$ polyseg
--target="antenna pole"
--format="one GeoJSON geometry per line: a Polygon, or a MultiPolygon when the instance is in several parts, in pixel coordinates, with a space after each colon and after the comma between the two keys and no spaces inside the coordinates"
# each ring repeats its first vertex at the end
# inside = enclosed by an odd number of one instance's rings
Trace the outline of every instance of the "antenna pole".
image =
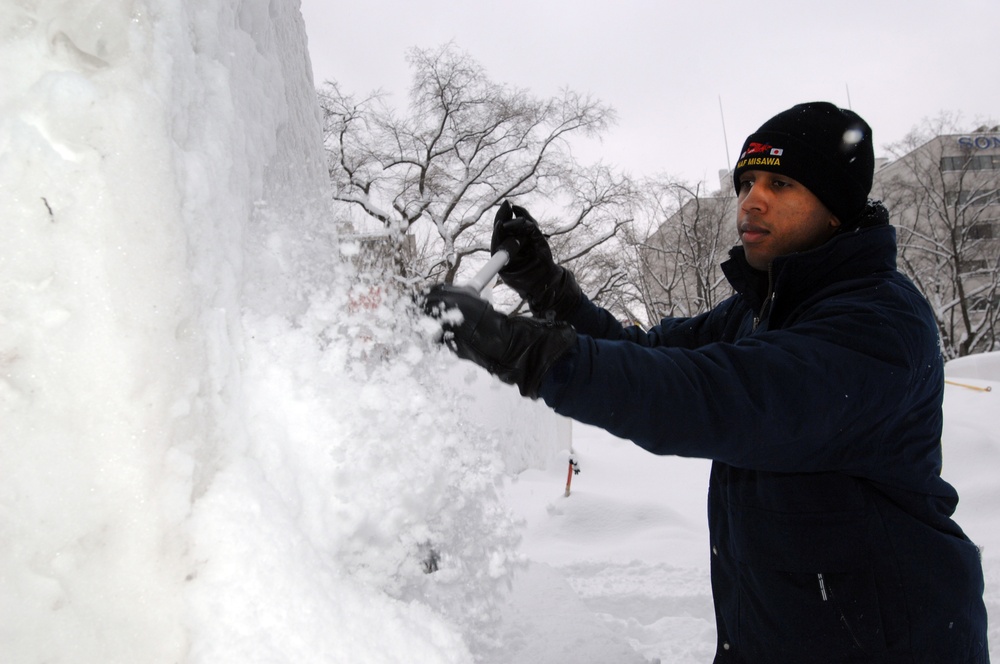
{"type": "Polygon", "coordinates": [[[722,102],[721,95],[718,97],[724,140],[726,156],[727,170],[731,171],[730,155],[729,151],[728,140],[722,102]]]}

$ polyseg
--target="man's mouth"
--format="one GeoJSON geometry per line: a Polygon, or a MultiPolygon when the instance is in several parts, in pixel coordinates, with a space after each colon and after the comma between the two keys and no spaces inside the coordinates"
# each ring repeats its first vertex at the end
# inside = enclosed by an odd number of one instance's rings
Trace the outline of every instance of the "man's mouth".
{"type": "Polygon", "coordinates": [[[745,223],[740,226],[739,231],[741,239],[745,244],[752,244],[759,241],[768,235],[768,231],[761,226],[751,223],[745,223]]]}

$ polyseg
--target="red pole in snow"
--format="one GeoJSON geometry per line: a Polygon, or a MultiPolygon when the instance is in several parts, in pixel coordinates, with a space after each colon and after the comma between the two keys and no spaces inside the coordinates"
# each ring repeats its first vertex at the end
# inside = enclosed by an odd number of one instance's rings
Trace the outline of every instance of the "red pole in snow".
{"type": "Polygon", "coordinates": [[[569,462],[565,492],[566,497],[570,496],[572,476],[580,472],[578,464],[571,454],[569,458],[569,462]]]}

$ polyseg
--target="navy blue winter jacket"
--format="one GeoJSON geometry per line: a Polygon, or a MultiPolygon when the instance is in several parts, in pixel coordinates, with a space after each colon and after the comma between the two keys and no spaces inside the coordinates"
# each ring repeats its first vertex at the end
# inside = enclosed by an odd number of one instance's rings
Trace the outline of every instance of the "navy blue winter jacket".
{"type": "Polygon", "coordinates": [[[951,518],[959,497],[941,477],[943,369],[936,327],[925,299],[896,268],[895,229],[884,225],[839,235],[817,249],[775,259],[769,276],[749,268],[739,247],[722,267],[737,293],[706,314],[684,319],[665,319],[650,331],[624,327],[584,297],[570,321],[580,334],[577,347],[557,363],[544,379],[540,396],[559,413],[630,440],[653,453],[714,459],[709,485],[712,580],[718,635],[716,663],[897,662],[947,664],[988,662],[980,553],[951,518]]]}

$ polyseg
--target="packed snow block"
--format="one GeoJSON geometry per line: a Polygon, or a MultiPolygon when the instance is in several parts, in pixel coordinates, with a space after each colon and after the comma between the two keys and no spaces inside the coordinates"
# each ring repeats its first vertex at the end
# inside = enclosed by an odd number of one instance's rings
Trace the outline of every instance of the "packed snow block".
{"type": "Polygon", "coordinates": [[[187,270],[190,255],[167,131],[168,104],[155,88],[163,82],[149,41],[156,28],[148,16],[132,16],[132,2],[72,2],[6,3],[0,11],[0,208],[4,236],[0,270],[0,662],[74,661],[85,662],[180,662],[187,647],[181,590],[186,573],[184,519],[189,511],[194,462],[179,446],[204,431],[192,408],[207,363],[199,335],[185,333],[204,310],[187,270]]]}
{"type": "MultiPolygon", "coordinates": [[[[275,354],[248,357],[248,351],[278,347],[320,291],[335,290],[336,253],[325,214],[325,176],[319,121],[298,3],[261,0],[45,0],[2,4],[0,14],[0,202],[4,244],[0,253],[0,663],[73,662],[84,664],[291,661],[400,661],[405,653],[425,662],[469,661],[459,630],[419,600],[402,601],[349,575],[336,555],[345,526],[333,496],[340,487],[322,472],[334,462],[311,464],[294,445],[296,420],[282,431],[267,430],[248,412],[264,389],[246,369],[264,366],[275,354]],[[254,321],[275,319],[274,336],[251,341],[250,311],[254,321]],[[292,481],[300,467],[311,491],[292,481]]],[[[323,367],[303,367],[298,353],[275,370],[306,391],[323,367]]],[[[389,487],[378,510],[405,515],[406,491],[389,487]]],[[[346,420],[353,403],[328,404],[320,392],[315,401],[346,420]]],[[[316,457],[328,461],[339,439],[317,440],[316,457]]],[[[312,337],[308,341],[337,353],[338,341],[312,337]]],[[[280,412],[289,404],[273,400],[260,407],[280,412]]]]}
{"type": "Polygon", "coordinates": [[[952,360],[945,364],[945,374],[947,379],[956,379],[965,378],[996,382],[1000,382],[1000,352],[976,354],[952,360]]]}
{"type": "Polygon", "coordinates": [[[455,364],[449,372],[447,378],[450,386],[466,396],[459,404],[462,419],[497,437],[499,452],[504,463],[505,472],[514,475],[530,468],[546,469],[555,453],[570,451],[572,434],[571,421],[554,413],[541,402],[522,398],[516,387],[504,384],[478,367],[463,361],[455,364]]]}
{"type": "MultiPolygon", "coordinates": [[[[946,365],[946,379],[955,381],[946,385],[944,403],[944,423],[942,437],[943,474],[958,491],[960,498],[955,517],[969,538],[980,548],[986,579],[985,599],[988,611],[994,616],[1000,608],[996,599],[999,595],[996,570],[1000,564],[1000,511],[996,508],[1000,500],[1000,488],[997,483],[996,470],[1000,464],[1000,430],[997,426],[997,404],[1000,375],[999,353],[982,353],[950,361],[946,365]]],[[[994,645],[1000,641],[1000,628],[994,620],[989,627],[988,638],[994,645]]]]}

